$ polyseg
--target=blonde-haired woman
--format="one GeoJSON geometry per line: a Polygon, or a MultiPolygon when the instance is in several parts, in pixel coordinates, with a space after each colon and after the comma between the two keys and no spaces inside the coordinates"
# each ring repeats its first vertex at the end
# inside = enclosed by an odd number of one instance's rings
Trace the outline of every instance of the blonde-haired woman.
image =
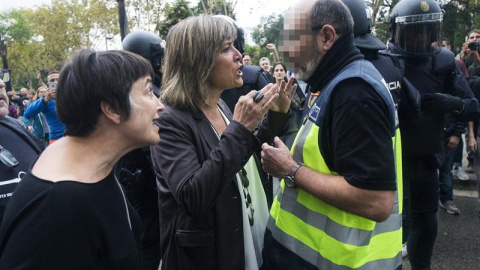
{"type": "Polygon", "coordinates": [[[258,92],[254,91],[240,98],[232,115],[225,103],[220,98],[220,94],[227,89],[242,86],[242,56],[233,45],[236,35],[236,27],[226,18],[207,16],[199,16],[186,19],[171,29],[166,40],[165,65],[161,98],[166,105],[165,111],[156,122],[162,135],[162,141],[152,149],[152,156],[159,188],[159,203],[161,226],[162,269],[258,269],[262,264],[261,253],[268,212],[267,205],[258,170],[260,165],[255,160],[259,157],[252,154],[260,152],[261,143],[271,141],[289,118],[288,110],[295,88],[291,84],[279,86],[271,84],[258,92]]]}

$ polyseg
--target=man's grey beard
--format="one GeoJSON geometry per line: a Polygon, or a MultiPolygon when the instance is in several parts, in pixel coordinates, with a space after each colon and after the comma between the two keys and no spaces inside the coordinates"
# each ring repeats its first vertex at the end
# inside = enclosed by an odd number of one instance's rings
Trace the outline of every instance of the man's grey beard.
{"type": "Polygon", "coordinates": [[[318,52],[314,51],[309,61],[302,67],[301,68],[296,77],[301,81],[305,81],[309,79],[313,74],[318,66],[321,60],[320,56],[318,52]]]}

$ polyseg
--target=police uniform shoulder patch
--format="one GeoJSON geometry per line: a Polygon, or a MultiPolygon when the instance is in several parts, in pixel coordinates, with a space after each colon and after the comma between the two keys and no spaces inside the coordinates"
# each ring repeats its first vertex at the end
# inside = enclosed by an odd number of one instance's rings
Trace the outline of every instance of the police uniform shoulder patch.
{"type": "Polygon", "coordinates": [[[314,104],[312,108],[310,109],[309,114],[309,119],[313,121],[314,122],[316,122],[320,113],[320,107],[317,106],[317,104],[314,104]]]}

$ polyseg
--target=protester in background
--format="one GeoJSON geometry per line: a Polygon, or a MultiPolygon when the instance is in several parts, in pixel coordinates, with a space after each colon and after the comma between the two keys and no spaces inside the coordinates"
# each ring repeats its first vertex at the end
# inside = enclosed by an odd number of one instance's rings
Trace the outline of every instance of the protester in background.
{"type": "Polygon", "coordinates": [[[242,59],[244,67],[246,65],[251,65],[252,63],[251,64],[251,59],[249,55],[244,55],[243,60],[242,59]]]}
{"type": "Polygon", "coordinates": [[[473,58],[478,58],[478,54],[473,56],[470,54],[476,50],[470,50],[468,44],[469,44],[475,41],[480,43],[480,29],[473,29],[468,35],[468,40],[464,43],[462,47],[462,51],[459,56],[460,59],[463,60],[467,68],[471,68],[469,67],[474,63],[475,59],[473,58]]]}
{"type": "Polygon", "coordinates": [[[127,152],[146,145],[159,143],[158,127],[153,124],[162,105],[152,92],[153,71],[148,61],[132,53],[121,51],[94,52],[89,50],[83,50],[63,68],[59,78],[56,96],[59,118],[65,125],[65,136],[47,148],[34,164],[30,173],[23,177],[8,205],[0,231],[0,266],[5,269],[141,269],[140,240],[140,219],[126,199],[119,183],[113,175],[113,165],[127,152]]]}
{"type": "Polygon", "coordinates": [[[25,88],[21,88],[18,94],[14,91],[9,92],[12,94],[11,99],[12,102],[16,105],[19,118],[20,117],[22,117],[24,113],[25,103],[28,99],[27,95],[27,91],[29,91],[25,88]]]}
{"type": "Polygon", "coordinates": [[[12,90],[7,92],[7,95],[9,99],[9,116],[15,119],[18,119],[20,110],[19,108],[19,104],[23,102],[23,98],[17,92],[12,90]]]}
{"type": "Polygon", "coordinates": [[[265,72],[269,72],[270,70],[270,60],[266,57],[261,57],[259,61],[260,68],[261,67],[264,71],[265,72]]]}
{"type": "Polygon", "coordinates": [[[41,77],[41,73],[38,69],[36,72],[36,76],[37,82],[39,85],[40,86],[45,86],[43,87],[47,88],[47,86],[43,81],[41,77]]]}
{"type": "MultiPolygon", "coordinates": [[[[294,115],[289,121],[283,136],[280,137],[285,144],[290,148],[293,143],[293,141],[301,123],[296,120],[301,118],[296,114],[300,114],[304,113],[300,110],[304,107],[305,97],[301,89],[297,87],[296,93],[294,95],[292,101],[290,105],[290,109],[294,115]]],[[[288,78],[286,76],[287,72],[287,68],[283,62],[277,62],[273,64],[273,72],[272,76],[275,84],[279,85],[283,82],[288,82],[288,78]]],[[[297,84],[297,82],[294,78],[292,83],[297,84]]]]}
{"type": "MultiPolygon", "coordinates": [[[[451,177],[464,181],[469,180],[469,177],[466,171],[470,172],[474,172],[473,165],[473,153],[464,142],[463,135],[465,132],[465,123],[462,119],[458,124],[452,123],[458,127],[456,128],[464,127],[463,130],[456,130],[456,134],[459,139],[458,144],[452,153],[450,146],[451,147],[455,145],[454,141],[449,144],[449,150],[445,149],[445,161],[440,172],[444,170],[444,177],[447,176],[447,181],[443,181],[442,177],[442,173],[440,173],[440,197],[441,201],[439,206],[447,210],[451,214],[459,214],[460,212],[454,204],[453,201],[453,195],[445,196],[445,191],[450,195],[453,191],[453,178],[451,185],[449,182],[451,177]],[[466,148],[468,165],[467,163],[467,170],[463,170],[463,161],[464,145],[466,148]],[[450,154],[454,155],[453,160],[453,170],[451,173],[452,166],[450,163],[450,168],[447,173],[446,161],[447,163],[450,154]],[[445,197],[451,197],[452,203],[448,203],[447,208],[441,203],[446,201],[445,197]],[[448,187],[443,184],[447,183],[448,187]]],[[[467,81],[469,77],[468,71],[465,64],[462,60],[455,58],[456,63],[467,81]]],[[[446,114],[445,117],[446,124],[445,131],[449,129],[451,134],[452,122],[452,114],[446,114]]],[[[451,47],[450,40],[446,38],[442,38],[442,47],[443,47],[451,51],[451,47]]],[[[458,140],[454,137],[449,140],[458,140]]],[[[467,132],[466,140],[469,140],[467,132]]]]}
{"type": "MultiPolygon", "coordinates": [[[[44,114],[43,113],[39,113],[40,118],[42,122],[42,126],[44,129],[44,142],[45,146],[48,146],[49,142],[49,139],[50,129],[48,125],[48,123],[44,114]]],[[[41,98],[41,97],[45,97],[45,96],[47,92],[47,88],[43,85],[38,88],[37,87],[36,100],[37,100],[41,98]]]]}
{"type": "Polygon", "coordinates": [[[271,43],[270,43],[266,45],[266,48],[270,50],[271,53],[270,53],[273,57],[274,62],[280,62],[280,58],[277,49],[276,51],[276,47],[275,44],[271,43]]]}
{"type": "MultiPolygon", "coordinates": [[[[439,206],[452,215],[459,215],[460,211],[453,201],[453,179],[452,168],[454,164],[455,155],[457,151],[461,151],[461,156],[463,159],[463,144],[459,144],[462,140],[462,135],[465,130],[465,122],[457,120],[454,114],[448,113],[444,117],[445,121],[444,132],[444,147],[443,151],[444,159],[443,163],[439,169],[439,206]]],[[[454,169],[457,174],[457,177],[461,177],[458,173],[459,168],[458,167],[454,169]]],[[[459,178],[463,180],[465,179],[459,178]]],[[[467,179],[468,181],[468,174],[467,179]]]]}
{"type": "Polygon", "coordinates": [[[17,108],[13,102],[11,102],[11,100],[9,96],[7,96],[7,97],[9,101],[7,104],[8,104],[8,116],[14,119],[17,119],[18,117],[18,112],[17,108]]]}
{"type": "MultiPolygon", "coordinates": [[[[477,197],[478,203],[478,216],[480,219],[480,151],[478,150],[478,146],[480,143],[480,139],[478,133],[480,117],[472,118],[468,123],[468,145],[470,149],[474,154],[474,170],[476,174],[477,187],[478,199],[477,197]]],[[[468,83],[474,94],[478,100],[480,97],[480,74],[475,73],[474,76],[470,77],[468,83]]]]}
{"type": "Polygon", "coordinates": [[[52,72],[50,72],[47,78],[48,82],[47,91],[46,95],[44,97],[40,97],[37,101],[31,104],[27,109],[24,116],[27,118],[32,118],[41,113],[45,116],[50,130],[49,139],[49,144],[54,142],[63,136],[65,128],[64,124],[58,120],[56,112],[56,92],[59,74],[56,70],[52,72]]]}
{"type": "MultiPolygon", "coordinates": [[[[41,142],[45,141],[44,123],[46,126],[46,121],[45,124],[42,120],[43,113],[40,113],[35,116],[34,117],[29,119],[25,117],[22,117],[22,121],[27,125],[28,129],[40,139],[43,141],[41,142]]],[[[25,102],[25,108],[26,108],[32,103],[36,100],[36,94],[35,90],[29,90],[27,96],[29,100],[25,102]]]]}
{"type": "Polygon", "coordinates": [[[258,91],[252,91],[238,100],[233,115],[220,97],[222,92],[242,85],[242,55],[234,45],[238,31],[233,22],[219,16],[202,15],[183,20],[172,28],[167,36],[164,81],[161,98],[167,107],[157,122],[163,140],[151,149],[159,190],[159,198],[162,256],[162,269],[258,269],[262,263],[263,236],[268,216],[267,204],[259,173],[259,156],[253,154],[260,151],[260,142],[269,142],[291,116],[287,113],[295,87],[291,87],[292,81],[279,87],[271,84],[258,91]],[[192,40],[191,36],[199,37],[192,40]]]}
{"type": "Polygon", "coordinates": [[[269,81],[273,81],[273,77],[271,75],[271,71],[270,60],[266,57],[261,57],[259,63],[260,67],[263,69],[263,73],[264,75],[268,80],[269,81]]]}

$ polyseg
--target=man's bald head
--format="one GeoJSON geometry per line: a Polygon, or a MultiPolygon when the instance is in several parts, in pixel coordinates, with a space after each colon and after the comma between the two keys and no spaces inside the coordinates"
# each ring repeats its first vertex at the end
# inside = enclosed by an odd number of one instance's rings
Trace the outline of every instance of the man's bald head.
{"type": "Polygon", "coordinates": [[[314,4],[312,9],[310,13],[311,15],[311,26],[312,30],[320,29],[327,24],[333,26],[335,30],[337,35],[346,35],[353,32],[353,28],[354,22],[349,9],[342,1],[338,0],[317,0],[314,4]]]}

